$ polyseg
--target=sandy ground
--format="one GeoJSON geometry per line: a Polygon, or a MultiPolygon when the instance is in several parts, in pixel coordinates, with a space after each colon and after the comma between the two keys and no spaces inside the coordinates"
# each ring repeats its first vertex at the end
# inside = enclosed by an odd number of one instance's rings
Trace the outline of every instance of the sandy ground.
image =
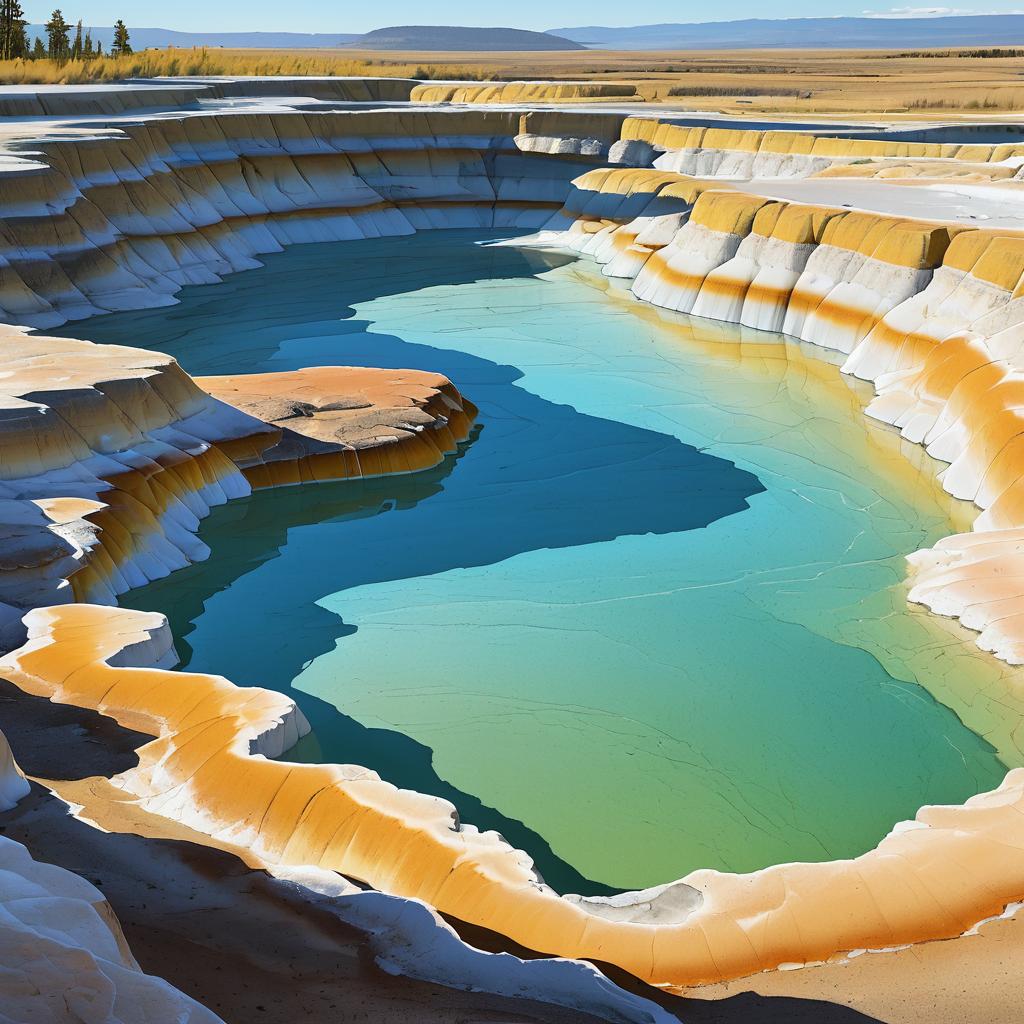
{"type": "Polygon", "coordinates": [[[894,953],[864,954],[847,962],[817,968],[779,973],[704,989],[702,995],[715,999],[750,989],[768,995],[827,997],[884,1021],[929,1024],[972,1022],[987,1024],[1018,1024],[1022,1019],[1021,1000],[1024,990],[1020,967],[1024,962],[1024,920],[1020,914],[1011,919],[994,921],[982,927],[979,934],[945,942],[927,943],[894,953]]]}

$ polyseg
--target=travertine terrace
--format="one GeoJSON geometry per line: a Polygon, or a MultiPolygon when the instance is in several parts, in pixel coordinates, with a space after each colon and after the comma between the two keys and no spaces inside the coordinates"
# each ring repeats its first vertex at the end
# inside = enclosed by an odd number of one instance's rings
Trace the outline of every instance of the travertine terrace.
{"type": "MultiPolygon", "coordinates": [[[[670,992],[875,950],[960,937],[1024,898],[1024,770],[1011,771],[1000,788],[955,807],[926,807],[857,860],[779,865],[744,877],[706,870],[649,891],[608,898],[558,895],[537,876],[527,855],[459,820],[450,803],[389,786],[369,766],[292,764],[280,758],[308,727],[290,698],[199,673],[173,673],[174,650],[160,618],[114,608],[115,596],[209,554],[195,533],[208,508],[262,487],[420,470],[437,463],[469,436],[477,410],[446,378],[425,373],[324,367],[293,373],[192,379],[166,355],[26,334],[109,311],[170,304],[179,288],[257,266],[259,256],[295,243],[405,234],[455,226],[514,227],[531,236],[515,244],[559,246],[593,257],[641,303],[791,336],[844,354],[844,370],[875,385],[869,412],[947,464],[942,486],[979,508],[974,530],[911,556],[909,598],[978,632],[979,646],[1012,663],[1024,663],[1024,516],[1020,353],[1024,335],[1024,235],[1017,231],[1024,146],[1014,126],[735,130],[693,117],[634,116],[614,107],[614,89],[594,109],[558,108],[567,86],[484,90],[479,85],[269,80],[50,93],[33,120],[7,123],[0,179],[0,310],[6,323],[0,393],[0,635],[8,649],[0,673],[28,693],[98,711],[151,736],[136,766],[113,777],[49,785],[84,818],[107,830],[190,836],[284,877],[352,877],[394,897],[420,902],[542,953],[610,964],[670,992]]],[[[615,1019],[656,1019],[658,1011],[571,964],[577,974],[537,979],[536,995],[615,1019]]],[[[501,991],[528,983],[495,969],[486,983],[460,980],[459,965],[431,976],[501,991]]],[[[0,798],[22,785],[0,753],[0,798]]],[[[23,97],[0,97],[0,106],[22,113],[23,97]]]]}

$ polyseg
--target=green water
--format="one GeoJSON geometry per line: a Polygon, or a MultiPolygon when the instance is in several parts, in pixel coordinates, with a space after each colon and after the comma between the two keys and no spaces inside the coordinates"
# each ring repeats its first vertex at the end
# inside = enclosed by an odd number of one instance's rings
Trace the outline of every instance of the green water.
{"type": "Polygon", "coordinates": [[[940,491],[925,455],[863,416],[864,389],[842,378],[825,353],[770,336],[658,314],[614,293],[592,264],[509,248],[483,248],[467,233],[435,233],[400,239],[297,247],[219,285],[187,289],[173,309],[113,315],[68,328],[75,335],[165,349],[194,373],[261,371],[330,363],[424,368],[448,374],[481,407],[480,430],[455,459],[415,477],[264,492],[214,512],[202,528],[213,558],[126,597],[124,604],[167,612],[188,666],[292,692],[315,726],[294,757],[368,764],[393,782],[451,798],[466,821],[497,829],[535,856],[544,875],[560,889],[644,886],[678,877],[699,866],[748,871],[773,862],[855,856],[926,802],[954,802],[997,784],[1016,752],[975,735],[931,690],[971,721],[992,714],[976,691],[1004,679],[1004,671],[904,603],[903,555],[965,525],[965,512],[940,491]],[[976,687],[963,706],[949,694],[951,679],[976,687]]]}

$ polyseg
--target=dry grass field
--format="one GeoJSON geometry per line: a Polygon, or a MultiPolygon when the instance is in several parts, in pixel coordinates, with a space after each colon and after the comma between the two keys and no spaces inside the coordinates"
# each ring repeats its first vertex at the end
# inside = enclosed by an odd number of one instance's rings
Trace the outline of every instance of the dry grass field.
{"type": "Polygon", "coordinates": [[[584,51],[542,53],[435,54],[360,52],[336,51],[346,59],[360,58],[372,65],[374,74],[407,74],[410,65],[426,66],[431,78],[586,80],[635,84],[644,103],[733,113],[760,112],[804,115],[839,114],[853,116],[889,115],[919,118],[960,116],[983,117],[1024,112],[1024,56],[992,57],[960,56],[961,51],[935,51],[925,56],[908,56],[896,51],[690,51],[686,52],[584,51]]]}
{"type": "Polygon", "coordinates": [[[291,51],[260,50],[186,49],[170,48],[166,50],[146,50],[124,58],[104,57],[86,62],[74,61],[59,63],[48,60],[24,60],[0,61],[0,84],[83,84],[93,82],[111,82],[134,78],[201,76],[283,75],[288,76],[374,76],[419,78],[448,77],[461,73],[457,66],[435,67],[421,55],[412,55],[409,60],[380,60],[378,54],[368,57],[348,51],[311,50],[291,51]]]}
{"type": "Polygon", "coordinates": [[[270,50],[176,50],[148,51],[119,60],[104,58],[86,64],[74,62],[59,66],[47,61],[0,62],[0,81],[12,83],[76,83],[140,77],[192,75],[363,75],[433,79],[509,80],[538,79],[629,83],[638,86],[638,103],[734,113],[911,117],[915,119],[995,117],[1024,112],[1024,57],[1018,49],[1009,56],[973,56],[974,51],[917,52],[772,50],[760,51],[617,52],[607,51],[445,54],[341,50],[278,51],[270,50]]]}
{"type": "MultiPolygon", "coordinates": [[[[799,114],[888,115],[986,116],[1024,111],[1024,56],[996,57],[968,57],[945,52],[922,56],[904,56],[894,51],[761,51],[618,52],[600,51],[553,53],[472,55],[446,64],[474,77],[562,79],[633,83],[644,102],[734,113],[759,112],[799,114]]],[[[415,54],[390,54],[387,59],[409,62],[415,54]]]]}

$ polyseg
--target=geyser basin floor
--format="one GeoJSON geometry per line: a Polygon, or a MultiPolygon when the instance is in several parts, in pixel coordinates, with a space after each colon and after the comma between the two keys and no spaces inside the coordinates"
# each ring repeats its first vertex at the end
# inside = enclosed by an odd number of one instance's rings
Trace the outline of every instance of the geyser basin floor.
{"type": "Polygon", "coordinates": [[[237,682],[293,689],[317,732],[302,757],[368,764],[396,783],[450,797],[468,822],[498,829],[533,853],[545,878],[562,890],[654,885],[702,866],[746,870],[793,859],[823,860],[861,853],[925,802],[956,802],[999,783],[1006,764],[1021,763],[1012,741],[980,739],[1010,671],[961,645],[939,623],[906,607],[902,555],[966,525],[970,514],[943,494],[923,453],[863,417],[864,392],[818,354],[766,335],[665,317],[613,293],[591,265],[513,248],[480,248],[468,234],[439,233],[378,241],[297,247],[219,285],[185,290],[179,307],[75,323],[69,334],[165,349],[194,374],[273,370],[332,363],[421,368],[444,372],[481,407],[481,432],[458,460],[415,478],[269,492],[215,512],[203,527],[213,558],[130,596],[125,603],[168,613],[191,667],[220,672],[237,682]],[[950,679],[972,698],[961,707],[950,679]]]}

